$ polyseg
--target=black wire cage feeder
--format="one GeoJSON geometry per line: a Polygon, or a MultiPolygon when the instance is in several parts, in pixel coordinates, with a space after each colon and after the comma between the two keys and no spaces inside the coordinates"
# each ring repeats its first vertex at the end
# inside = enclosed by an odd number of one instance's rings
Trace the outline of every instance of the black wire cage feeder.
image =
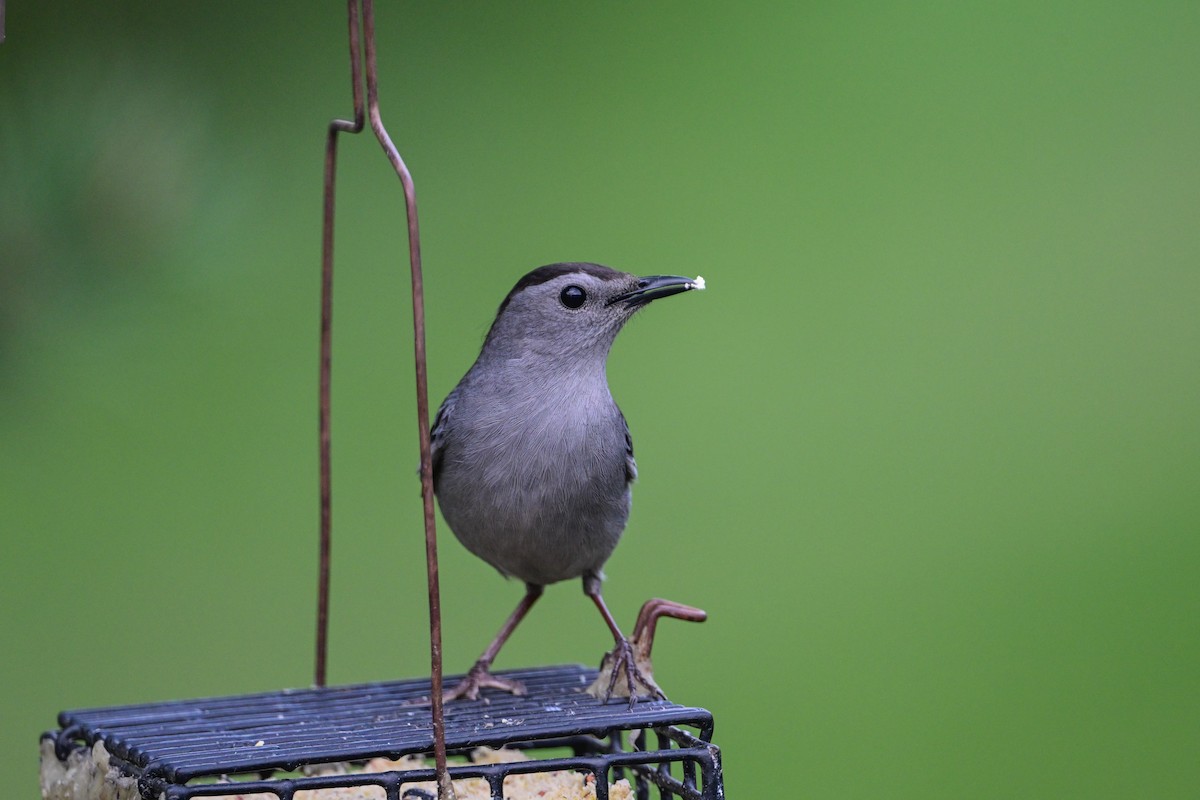
{"type": "MultiPolygon", "coordinates": [[[[436,780],[436,767],[422,767],[374,772],[347,770],[305,775],[313,768],[336,763],[360,764],[375,758],[397,759],[431,753],[434,745],[429,705],[430,680],[424,679],[335,687],[323,687],[241,696],[62,712],[59,731],[46,734],[46,747],[64,765],[93,756],[88,747],[102,742],[108,762],[144,800],[213,797],[271,796],[291,800],[301,791],[347,787],[376,787],[374,796],[391,800],[428,800],[434,793],[419,786],[436,780]]],[[[580,666],[555,666],[502,673],[523,680],[529,692],[521,697],[487,691],[488,702],[453,703],[446,706],[445,743],[449,755],[466,755],[478,747],[515,748],[530,760],[448,765],[450,779],[482,778],[491,798],[512,798],[513,778],[526,774],[571,771],[581,787],[592,786],[598,800],[610,798],[610,782],[627,779],[633,797],[683,798],[717,800],[723,796],[720,754],[711,741],[713,724],[710,712],[662,701],[639,702],[632,710],[624,703],[601,703],[582,691],[597,673],[580,666]]]]}
{"type": "MultiPolygon", "coordinates": [[[[709,711],[654,698],[631,704],[599,700],[587,691],[600,672],[577,664],[498,672],[526,685],[521,697],[486,688],[480,700],[442,704],[441,632],[425,367],[423,295],[415,194],[409,172],[382,124],[377,97],[373,0],[347,0],[354,120],[335,119],[329,126],[325,158],[320,377],[320,558],[314,687],[247,695],[64,711],[58,717],[59,728],[42,734],[42,794],[53,799],[178,800],[207,797],[322,800],[321,790],[362,790],[363,794],[330,793],[329,797],[363,796],[391,800],[444,800],[456,796],[453,781],[477,779],[471,795],[513,800],[523,776],[556,775],[578,787],[581,797],[680,798],[684,800],[720,800],[724,797],[720,750],[712,743],[713,719],[709,711]],[[431,671],[429,678],[330,687],[325,685],[330,553],[330,386],[334,193],[337,133],[360,133],[368,122],[402,182],[406,205],[413,298],[418,421],[429,584],[431,671]],[[479,748],[519,753],[512,758],[481,758],[479,748]]],[[[704,612],[656,599],[644,607],[633,636],[648,660],[656,618],[665,615],[700,620],[704,612]]]]}

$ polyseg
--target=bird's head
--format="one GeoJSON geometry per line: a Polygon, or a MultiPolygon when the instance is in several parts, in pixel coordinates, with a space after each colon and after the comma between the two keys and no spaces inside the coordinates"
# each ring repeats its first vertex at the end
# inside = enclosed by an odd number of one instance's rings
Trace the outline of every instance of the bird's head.
{"type": "Polygon", "coordinates": [[[656,276],[640,277],[592,263],[560,263],[537,268],[521,278],[501,303],[483,349],[501,357],[518,358],[532,354],[575,357],[593,353],[603,360],[622,326],[641,308],[654,300],[691,290],[704,288],[704,279],[675,276],[656,276]]]}

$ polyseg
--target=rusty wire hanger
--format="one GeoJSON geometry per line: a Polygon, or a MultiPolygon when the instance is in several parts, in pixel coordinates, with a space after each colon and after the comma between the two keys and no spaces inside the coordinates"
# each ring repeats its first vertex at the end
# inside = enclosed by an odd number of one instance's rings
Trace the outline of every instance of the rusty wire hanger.
{"type": "Polygon", "coordinates": [[[426,360],[423,285],[416,199],[412,177],[383,124],[379,110],[374,25],[373,0],[347,0],[354,120],[334,119],[328,127],[324,171],[319,392],[320,532],[315,684],[324,687],[326,679],[331,533],[331,460],[330,409],[333,248],[337,139],[340,132],[360,134],[364,127],[364,75],[365,71],[366,119],[402,183],[405,201],[412,289],[417,409],[430,619],[431,680],[431,710],[439,800],[451,800],[455,794],[447,772],[443,707],[440,596],[434,511],[426,360]],[[359,40],[365,50],[365,70],[359,40]]]}

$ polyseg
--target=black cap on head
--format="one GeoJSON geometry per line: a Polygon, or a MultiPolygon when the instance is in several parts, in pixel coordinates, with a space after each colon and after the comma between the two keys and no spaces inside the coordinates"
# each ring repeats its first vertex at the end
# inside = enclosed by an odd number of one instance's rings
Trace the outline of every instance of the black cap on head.
{"type": "Polygon", "coordinates": [[[503,312],[514,295],[529,287],[547,282],[564,275],[583,273],[602,280],[617,280],[625,277],[624,273],[599,264],[583,262],[565,262],[543,266],[533,270],[521,278],[503,300],[497,311],[497,317],[503,312]]]}

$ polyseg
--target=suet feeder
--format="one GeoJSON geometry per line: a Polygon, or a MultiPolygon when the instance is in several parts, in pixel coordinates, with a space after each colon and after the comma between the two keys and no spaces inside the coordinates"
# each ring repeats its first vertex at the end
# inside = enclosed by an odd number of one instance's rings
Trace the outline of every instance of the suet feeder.
{"type": "MultiPolygon", "coordinates": [[[[423,294],[415,195],[407,168],[383,126],[378,105],[372,0],[347,0],[355,118],[331,122],[326,146],[320,377],[320,565],[314,687],[241,696],[164,702],[61,712],[58,729],[42,734],[42,789],[47,800],[181,800],[212,797],[311,800],[373,796],[382,800],[425,800],[454,797],[454,780],[464,793],[501,800],[521,797],[517,784],[527,776],[558,775],[585,797],[681,798],[687,800],[722,800],[723,788],[720,753],[712,742],[713,720],[709,711],[661,700],[604,702],[616,681],[578,664],[502,672],[527,686],[522,697],[485,688],[480,700],[442,703],[441,633],[425,372],[423,294]],[[431,674],[429,678],[333,687],[325,686],[330,535],[330,477],[329,444],[334,188],[337,133],[360,133],[368,122],[402,182],[406,205],[413,290],[417,401],[429,583],[431,674]]],[[[643,674],[650,676],[649,655],[656,619],[664,615],[700,621],[704,612],[655,599],[644,606],[632,639],[643,674]]]]}

